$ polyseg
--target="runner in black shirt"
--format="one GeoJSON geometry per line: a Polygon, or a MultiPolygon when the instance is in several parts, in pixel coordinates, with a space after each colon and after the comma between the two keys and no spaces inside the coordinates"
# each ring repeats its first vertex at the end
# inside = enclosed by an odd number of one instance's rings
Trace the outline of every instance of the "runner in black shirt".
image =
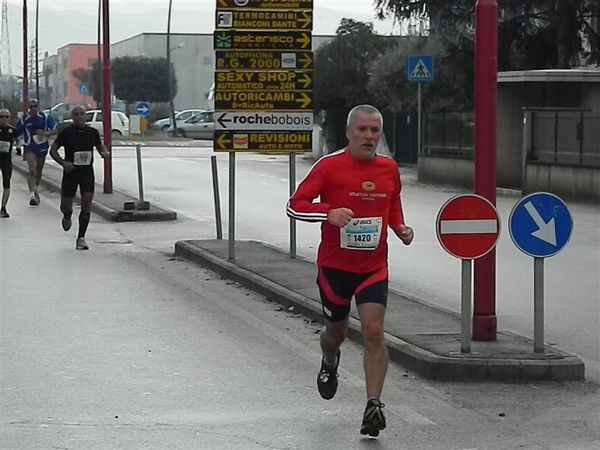
{"type": "Polygon", "coordinates": [[[12,158],[11,160],[12,145],[18,134],[15,128],[9,125],[8,121],[10,117],[10,112],[6,109],[0,109],[0,168],[2,175],[2,185],[3,189],[1,201],[0,216],[2,218],[8,218],[9,216],[6,207],[10,194],[10,184],[12,173],[12,158]]]}
{"type": "Polygon", "coordinates": [[[61,190],[61,212],[63,213],[62,224],[63,230],[68,231],[71,227],[71,220],[73,200],[79,185],[81,197],[81,209],[79,217],[79,228],[76,243],[76,249],[85,251],[89,248],[85,240],[85,235],[89,223],[95,184],[93,165],[93,152],[94,146],[103,158],[109,156],[109,152],[101,142],[99,132],[85,123],[85,109],[81,106],[76,106],[71,112],[73,124],[60,132],[50,150],[51,157],[64,168],[61,190]],[[64,159],[59,155],[58,150],[61,146],[64,147],[64,159]]]}

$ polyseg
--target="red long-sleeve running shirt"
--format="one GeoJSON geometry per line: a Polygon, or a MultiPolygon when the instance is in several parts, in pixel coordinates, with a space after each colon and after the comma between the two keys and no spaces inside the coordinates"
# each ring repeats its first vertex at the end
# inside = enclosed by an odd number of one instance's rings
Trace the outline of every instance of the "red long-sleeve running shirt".
{"type": "Polygon", "coordinates": [[[396,161],[378,154],[371,160],[359,159],[352,155],[348,149],[343,149],[322,158],[313,166],[289,200],[287,206],[287,215],[298,220],[313,222],[321,221],[321,241],[318,252],[317,263],[320,266],[361,273],[371,272],[387,266],[387,226],[394,228],[405,223],[400,199],[401,183],[396,161]],[[327,220],[327,214],[330,209],[347,207],[354,212],[354,216],[347,227],[355,227],[347,231],[331,224],[327,220]],[[319,202],[313,201],[320,196],[319,202]]]}

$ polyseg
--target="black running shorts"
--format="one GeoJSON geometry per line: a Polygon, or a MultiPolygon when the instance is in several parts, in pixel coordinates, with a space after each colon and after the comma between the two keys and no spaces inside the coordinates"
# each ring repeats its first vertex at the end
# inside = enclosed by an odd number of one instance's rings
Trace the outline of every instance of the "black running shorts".
{"type": "Polygon", "coordinates": [[[324,267],[319,267],[317,282],[320,292],[324,316],[331,322],[338,322],[346,319],[350,312],[352,295],[356,300],[356,304],[375,303],[387,306],[388,282],[388,275],[387,266],[376,271],[367,273],[357,273],[324,267]]]}
{"type": "Polygon", "coordinates": [[[74,198],[79,186],[81,193],[94,193],[95,179],[92,165],[84,168],[78,167],[70,172],[64,172],[61,187],[61,196],[63,197],[74,198]]]}
{"type": "Polygon", "coordinates": [[[11,185],[10,183],[12,174],[12,162],[10,153],[0,154],[0,167],[2,175],[2,185],[3,189],[9,189],[11,185]]]}

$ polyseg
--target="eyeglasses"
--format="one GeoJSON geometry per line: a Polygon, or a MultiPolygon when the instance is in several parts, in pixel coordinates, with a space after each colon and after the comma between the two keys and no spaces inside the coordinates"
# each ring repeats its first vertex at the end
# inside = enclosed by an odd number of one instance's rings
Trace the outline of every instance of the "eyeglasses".
{"type": "Polygon", "coordinates": [[[0,118],[10,118],[10,116],[8,115],[0,115],[0,118]]]}
{"type": "Polygon", "coordinates": [[[32,108],[36,108],[40,105],[34,104],[30,104],[29,107],[32,108]]]}

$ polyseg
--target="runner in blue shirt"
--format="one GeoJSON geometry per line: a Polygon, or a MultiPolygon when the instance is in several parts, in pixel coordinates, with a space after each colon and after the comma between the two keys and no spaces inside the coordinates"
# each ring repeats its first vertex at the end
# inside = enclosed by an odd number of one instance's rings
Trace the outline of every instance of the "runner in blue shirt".
{"type": "Polygon", "coordinates": [[[28,184],[31,195],[29,203],[32,207],[39,205],[40,201],[38,190],[46,157],[48,153],[49,147],[48,138],[57,134],[56,129],[56,124],[52,117],[39,111],[39,102],[36,98],[29,99],[29,112],[22,117],[18,122],[16,127],[18,133],[23,135],[24,147],[24,156],[29,168],[28,180],[28,184]]]}

